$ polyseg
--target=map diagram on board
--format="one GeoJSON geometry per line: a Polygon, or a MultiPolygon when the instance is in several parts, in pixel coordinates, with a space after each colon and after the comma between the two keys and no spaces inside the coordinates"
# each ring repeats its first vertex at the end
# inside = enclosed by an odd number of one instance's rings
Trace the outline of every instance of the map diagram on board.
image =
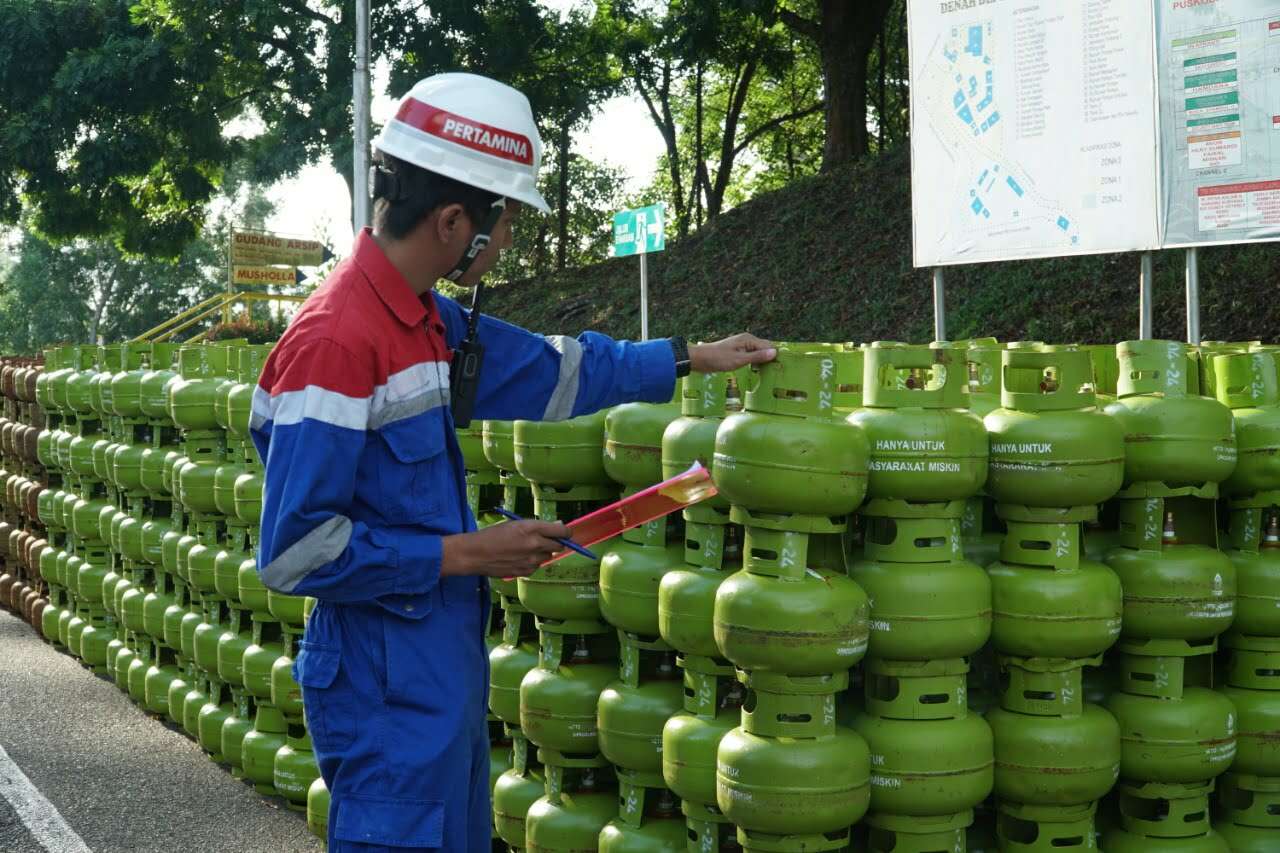
{"type": "Polygon", "coordinates": [[[1040,193],[1035,179],[1005,145],[1007,120],[1015,114],[1009,102],[1008,72],[1001,68],[988,47],[993,42],[995,23],[991,20],[952,25],[936,44],[934,52],[926,59],[925,76],[916,82],[923,92],[921,101],[929,116],[929,129],[938,136],[953,160],[953,184],[937,194],[946,211],[948,253],[962,254],[1014,233],[1019,234],[1018,245],[1035,253],[1068,253],[1080,243],[1074,213],[1058,200],[1040,193]]]}

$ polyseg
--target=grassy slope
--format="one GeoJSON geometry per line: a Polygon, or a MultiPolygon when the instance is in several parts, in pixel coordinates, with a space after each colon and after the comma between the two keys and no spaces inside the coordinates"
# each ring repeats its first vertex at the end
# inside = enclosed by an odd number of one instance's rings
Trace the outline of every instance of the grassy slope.
{"type": "MultiPolygon", "coordinates": [[[[751,200],[683,240],[670,241],[666,252],[649,258],[651,335],[683,334],[692,339],[711,339],[744,329],[777,339],[867,341],[888,339],[922,342],[932,338],[931,278],[927,270],[912,269],[909,161],[904,151],[859,163],[751,200]]],[[[954,339],[992,334],[1003,340],[1036,339],[1059,342],[1112,342],[1136,337],[1139,259],[1135,254],[963,266],[947,270],[948,333],[954,339]]],[[[575,334],[587,328],[626,338],[639,337],[638,259],[626,258],[490,289],[487,311],[540,332],[575,334]]],[[[1202,330],[1204,339],[1276,339],[1280,316],[1275,284],[1280,280],[1280,247],[1262,244],[1200,251],[1202,330]]],[[[1182,251],[1157,254],[1155,336],[1181,339],[1185,334],[1182,251]]]]}

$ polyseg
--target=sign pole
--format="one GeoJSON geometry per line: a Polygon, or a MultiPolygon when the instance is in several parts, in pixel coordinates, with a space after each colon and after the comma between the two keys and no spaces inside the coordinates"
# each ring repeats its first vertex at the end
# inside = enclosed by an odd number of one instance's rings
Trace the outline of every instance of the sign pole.
{"type": "Polygon", "coordinates": [[[1186,250],[1186,302],[1187,324],[1187,342],[1192,345],[1199,345],[1201,341],[1198,266],[1198,256],[1197,249],[1193,247],[1186,250]]]}
{"type": "Polygon", "coordinates": [[[939,341],[946,341],[945,290],[945,282],[944,271],[942,267],[934,267],[933,272],[933,301],[935,318],[934,327],[934,340],[939,341]]]}
{"type": "Polygon", "coordinates": [[[1153,338],[1153,253],[1148,251],[1141,254],[1140,297],[1139,340],[1149,340],[1153,338]]]}
{"type": "MultiPolygon", "coordinates": [[[[227,268],[228,272],[227,287],[227,291],[228,297],[234,293],[234,276],[233,247],[234,227],[230,227],[228,233],[227,256],[227,268]]],[[[223,323],[226,324],[230,322],[231,303],[229,299],[224,305],[222,313],[223,317],[223,323]]]]}
{"type": "Polygon", "coordinates": [[[353,153],[353,230],[358,233],[361,229],[370,224],[370,201],[367,190],[369,159],[370,111],[370,74],[369,70],[370,50],[369,28],[370,24],[370,0],[356,0],[356,46],[353,79],[354,104],[353,153]]]}
{"type": "Polygon", "coordinates": [[[645,341],[649,340],[648,326],[648,307],[647,274],[647,252],[640,255],[640,296],[641,318],[641,340],[645,341]]]}

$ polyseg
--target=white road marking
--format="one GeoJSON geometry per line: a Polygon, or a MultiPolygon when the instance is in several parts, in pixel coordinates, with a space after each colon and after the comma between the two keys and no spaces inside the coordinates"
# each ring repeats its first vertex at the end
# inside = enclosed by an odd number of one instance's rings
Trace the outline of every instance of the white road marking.
{"type": "Polygon", "coordinates": [[[58,811],[29,780],[0,745],[0,795],[11,804],[20,819],[37,842],[49,853],[93,853],[84,842],[69,826],[58,811]]]}

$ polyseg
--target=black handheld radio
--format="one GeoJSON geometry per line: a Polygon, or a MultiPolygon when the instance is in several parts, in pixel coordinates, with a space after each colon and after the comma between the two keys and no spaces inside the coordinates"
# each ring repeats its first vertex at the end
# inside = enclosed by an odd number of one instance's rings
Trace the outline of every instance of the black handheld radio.
{"type": "Polygon", "coordinates": [[[466,336],[452,352],[450,377],[451,410],[455,426],[459,428],[467,428],[471,422],[478,393],[479,378],[484,356],[484,346],[478,339],[478,322],[483,285],[479,282],[475,288],[466,336]]]}

